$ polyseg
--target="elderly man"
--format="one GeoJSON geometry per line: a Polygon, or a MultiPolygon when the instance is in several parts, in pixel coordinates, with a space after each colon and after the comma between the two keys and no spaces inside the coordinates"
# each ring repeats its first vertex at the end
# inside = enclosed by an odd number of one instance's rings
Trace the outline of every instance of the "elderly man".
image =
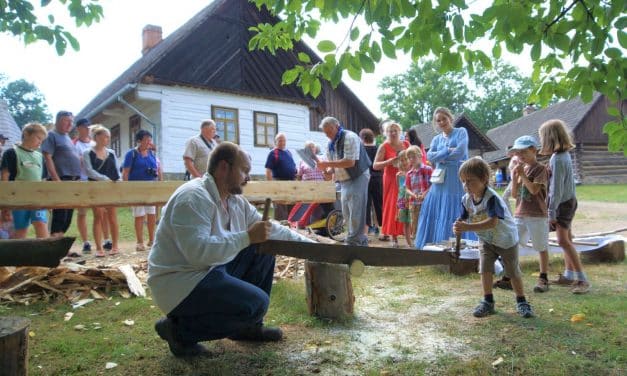
{"type": "Polygon", "coordinates": [[[357,134],[342,127],[337,119],[332,117],[326,117],[320,122],[320,127],[329,139],[328,154],[328,161],[319,161],[317,165],[321,170],[334,170],[335,180],[340,182],[342,212],[344,219],[348,226],[348,234],[345,240],[346,244],[368,246],[368,239],[363,230],[365,226],[366,218],[367,197],[369,177],[369,167],[371,163],[366,151],[357,134]]]}
{"type": "Polygon", "coordinates": [[[206,171],[210,153],[218,145],[215,139],[216,131],[216,124],[212,119],[202,120],[200,127],[200,134],[192,137],[186,142],[184,154],[183,155],[184,163],[186,170],[186,180],[188,180],[199,177],[206,171]]]}
{"type": "MultiPolygon", "coordinates": [[[[81,171],[81,164],[79,156],[69,135],[70,130],[72,129],[73,117],[72,113],[67,111],[59,111],[56,116],[54,129],[50,131],[41,146],[50,181],[75,181],[80,179],[81,171]]],[[[51,227],[50,231],[52,236],[63,236],[68,229],[71,223],[73,213],[73,209],[53,209],[52,214],[51,227]]],[[[77,256],[79,255],[71,252],[70,256],[77,256]]]]}
{"type": "Polygon", "coordinates": [[[249,156],[238,146],[229,142],[222,142],[211,152],[207,173],[200,179],[193,179],[177,189],[167,203],[157,231],[156,242],[148,258],[148,282],[155,302],[167,316],[156,323],[155,328],[160,337],[166,341],[174,356],[195,356],[207,354],[207,350],[197,342],[227,338],[234,340],[261,341],[279,341],[282,337],[281,329],[265,327],[263,322],[269,303],[275,261],[274,256],[256,253],[257,244],[269,239],[311,241],[286,227],[263,220],[255,208],[242,195],[242,187],[248,182],[251,166],[249,156]]]}
{"type": "MultiPolygon", "coordinates": [[[[275,148],[268,154],[265,165],[266,171],[266,180],[296,180],[297,170],[294,160],[290,152],[286,147],[287,143],[286,137],[284,133],[278,133],[275,137],[275,148]]],[[[285,204],[275,204],[274,217],[277,220],[282,220],[287,219],[290,210],[290,206],[285,204]]]]}

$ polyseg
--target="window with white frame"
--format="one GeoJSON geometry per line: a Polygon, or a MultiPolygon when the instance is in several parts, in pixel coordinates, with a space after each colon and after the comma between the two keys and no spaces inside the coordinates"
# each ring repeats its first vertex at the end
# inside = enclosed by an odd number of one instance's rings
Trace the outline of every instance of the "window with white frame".
{"type": "Polygon", "coordinates": [[[258,112],[254,112],[254,120],[255,142],[255,146],[263,146],[272,147],[274,144],[274,138],[278,131],[278,119],[277,114],[272,113],[258,112]]]}
{"type": "Polygon", "coordinates": [[[239,131],[238,110],[231,108],[213,106],[211,107],[212,117],[216,124],[216,133],[222,141],[228,141],[239,144],[239,131]]]}

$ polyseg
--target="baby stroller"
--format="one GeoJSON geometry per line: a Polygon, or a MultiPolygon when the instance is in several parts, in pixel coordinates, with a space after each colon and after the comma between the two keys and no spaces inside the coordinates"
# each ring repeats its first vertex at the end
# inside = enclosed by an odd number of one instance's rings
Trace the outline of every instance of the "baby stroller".
{"type": "Polygon", "coordinates": [[[288,215],[288,221],[291,227],[296,228],[308,228],[312,230],[317,234],[323,236],[327,236],[336,241],[343,241],[346,236],[346,228],[341,210],[341,205],[339,197],[339,192],[336,192],[336,203],[326,203],[322,204],[316,203],[296,203],[288,215]]]}

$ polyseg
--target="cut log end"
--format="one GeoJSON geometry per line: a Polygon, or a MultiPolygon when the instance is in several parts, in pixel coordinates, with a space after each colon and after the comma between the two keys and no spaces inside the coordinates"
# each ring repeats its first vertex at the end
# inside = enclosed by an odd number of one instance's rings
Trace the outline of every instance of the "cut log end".
{"type": "Polygon", "coordinates": [[[353,292],[351,280],[348,266],[343,264],[334,264],[305,261],[305,268],[307,303],[310,314],[323,318],[338,320],[345,320],[353,317],[355,298],[353,292]]]}
{"type": "Polygon", "coordinates": [[[28,375],[28,330],[30,323],[28,319],[17,317],[0,317],[0,373],[8,375],[28,375]]]}

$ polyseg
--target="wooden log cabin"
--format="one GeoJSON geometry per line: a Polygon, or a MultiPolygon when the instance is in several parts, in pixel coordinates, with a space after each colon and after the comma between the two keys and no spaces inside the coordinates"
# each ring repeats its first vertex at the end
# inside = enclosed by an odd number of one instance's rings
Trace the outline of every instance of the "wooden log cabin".
{"type": "MultiPolygon", "coordinates": [[[[566,123],[572,134],[576,148],[571,151],[577,183],[588,184],[627,183],[627,158],[622,152],[614,153],[608,151],[608,136],[602,132],[604,124],[614,119],[607,112],[607,107],[617,105],[611,102],[603,95],[595,93],[591,102],[585,103],[579,98],[561,102],[540,110],[532,111],[525,115],[502,126],[490,130],[486,133],[500,149],[487,153],[483,157],[496,169],[501,169],[505,174],[510,159],[507,155],[507,150],[513,143],[515,139],[523,135],[532,135],[539,138],[538,129],[546,121],[552,119],[561,119],[566,123]]],[[[622,101],[622,107],[627,109],[627,101],[622,101]]],[[[542,162],[548,162],[548,157],[538,159],[542,162]]]]}

